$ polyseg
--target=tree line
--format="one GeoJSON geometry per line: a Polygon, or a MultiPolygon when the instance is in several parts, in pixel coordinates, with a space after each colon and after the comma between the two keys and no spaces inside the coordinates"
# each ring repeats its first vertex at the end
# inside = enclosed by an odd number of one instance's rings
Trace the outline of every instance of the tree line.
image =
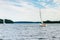
{"type": "Polygon", "coordinates": [[[46,23],[60,23],[60,21],[55,21],[54,21],[47,20],[42,22],[46,23]]]}
{"type": "Polygon", "coordinates": [[[12,20],[8,19],[0,19],[0,23],[14,23],[12,20]]]}

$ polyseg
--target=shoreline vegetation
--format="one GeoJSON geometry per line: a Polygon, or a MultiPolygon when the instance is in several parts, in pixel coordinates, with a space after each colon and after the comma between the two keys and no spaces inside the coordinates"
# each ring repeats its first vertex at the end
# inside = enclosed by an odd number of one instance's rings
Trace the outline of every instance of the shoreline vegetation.
{"type": "MultiPolygon", "coordinates": [[[[3,24],[5,20],[6,25],[7,24],[12,23],[40,23],[42,22],[38,22],[26,21],[15,21],[15,22],[9,19],[0,19],[0,24],[3,24]]],[[[43,21],[43,23],[60,23],[60,21],[55,21],[45,20],[47,21],[43,21]]]]}
{"type": "MultiPolygon", "coordinates": [[[[25,21],[17,21],[13,23],[40,23],[42,22],[37,22],[25,21]]],[[[55,21],[45,20],[47,21],[43,21],[43,23],[60,23],[60,21],[55,21]]]]}
{"type": "Polygon", "coordinates": [[[0,19],[0,24],[9,23],[14,23],[12,20],[8,19],[0,19]]]}
{"type": "Polygon", "coordinates": [[[43,23],[60,23],[60,19],[59,21],[55,21],[45,20],[47,21],[43,21],[43,23]]]}

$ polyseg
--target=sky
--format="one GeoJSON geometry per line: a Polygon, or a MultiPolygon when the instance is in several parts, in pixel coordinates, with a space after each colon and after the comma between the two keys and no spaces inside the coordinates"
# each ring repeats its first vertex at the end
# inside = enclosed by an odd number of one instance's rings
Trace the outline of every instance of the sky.
{"type": "Polygon", "coordinates": [[[14,21],[41,21],[40,17],[40,13],[41,11],[42,19],[43,21],[48,20],[55,21],[59,21],[60,19],[60,0],[0,0],[0,18],[3,19],[10,19],[14,21]]]}

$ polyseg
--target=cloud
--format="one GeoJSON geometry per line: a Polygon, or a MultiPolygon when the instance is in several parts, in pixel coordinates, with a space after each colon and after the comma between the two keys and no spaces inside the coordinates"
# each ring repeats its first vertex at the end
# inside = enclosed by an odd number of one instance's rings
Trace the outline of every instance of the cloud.
{"type": "Polygon", "coordinates": [[[0,18],[6,19],[5,18],[14,20],[15,21],[20,21],[18,20],[23,21],[35,21],[33,20],[37,21],[40,20],[39,17],[39,9],[34,7],[34,6],[26,4],[28,3],[26,2],[21,2],[20,5],[24,6],[22,7],[14,6],[13,4],[11,5],[10,3],[10,5],[6,3],[4,3],[4,0],[0,5],[0,15],[1,13],[0,18]],[[3,5],[2,6],[2,4],[3,4],[3,5]],[[37,14],[36,15],[36,13],[37,13],[37,14]],[[4,15],[3,16],[3,14],[4,14],[4,15]],[[37,18],[38,18],[38,19],[37,20],[37,18]]]}
{"type": "Polygon", "coordinates": [[[54,20],[52,21],[56,20],[54,21],[59,20],[60,20],[60,13],[59,9],[60,11],[59,7],[58,9],[46,8],[48,9],[42,9],[41,11],[42,15],[42,19],[45,20],[54,20]]]}
{"type": "Polygon", "coordinates": [[[56,0],[2,0],[5,1],[7,4],[16,6],[21,7],[22,7],[21,3],[23,3],[23,6],[25,2],[26,3],[29,5],[31,5],[35,7],[41,8],[45,8],[50,7],[51,8],[58,7],[59,4],[56,2],[60,2],[56,0]]]}
{"type": "Polygon", "coordinates": [[[60,3],[60,0],[53,0],[55,1],[53,2],[60,3]]]}
{"type": "Polygon", "coordinates": [[[32,5],[39,8],[44,8],[49,7],[53,8],[58,6],[59,5],[55,2],[53,1],[55,0],[26,0],[26,2],[28,2],[32,5]],[[42,3],[42,4],[41,5],[41,3],[42,3]]]}
{"type": "MultiPolygon", "coordinates": [[[[51,17],[53,17],[52,20],[54,20],[54,17],[53,16],[54,16],[55,11],[60,10],[59,8],[60,8],[60,7],[59,7],[58,9],[57,8],[55,9],[54,7],[57,7],[57,3],[59,5],[58,3],[52,0],[33,0],[33,1],[32,0],[0,0],[0,13],[1,15],[0,15],[0,18],[7,18],[7,19],[11,19],[15,21],[19,21],[20,20],[20,21],[40,21],[40,18],[39,18],[39,9],[42,8],[43,11],[42,11],[42,15],[45,15],[43,16],[43,20],[51,19],[51,17]],[[48,10],[50,10],[48,11],[48,10]],[[50,12],[52,12],[50,13],[50,12]],[[5,14],[3,15],[3,14],[5,14]],[[53,8],[54,8],[54,9],[53,8]],[[57,10],[56,10],[57,9],[57,10]],[[54,10],[54,11],[53,10],[54,10]],[[46,12],[46,13],[45,13],[46,12]],[[48,13],[49,13],[49,14],[48,13]],[[47,17],[46,17],[47,16],[47,17]]],[[[59,17],[57,13],[60,12],[60,11],[56,12],[56,16],[58,16],[58,18],[55,18],[58,19],[59,17]]]]}

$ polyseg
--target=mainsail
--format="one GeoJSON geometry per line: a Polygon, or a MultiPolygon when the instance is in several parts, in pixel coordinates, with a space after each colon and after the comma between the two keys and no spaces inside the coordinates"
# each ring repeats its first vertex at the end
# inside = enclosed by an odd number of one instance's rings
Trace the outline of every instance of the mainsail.
{"type": "Polygon", "coordinates": [[[39,11],[40,11],[40,18],[42,25],[43,23],[41,11],[41,8],[39,11]]]}

